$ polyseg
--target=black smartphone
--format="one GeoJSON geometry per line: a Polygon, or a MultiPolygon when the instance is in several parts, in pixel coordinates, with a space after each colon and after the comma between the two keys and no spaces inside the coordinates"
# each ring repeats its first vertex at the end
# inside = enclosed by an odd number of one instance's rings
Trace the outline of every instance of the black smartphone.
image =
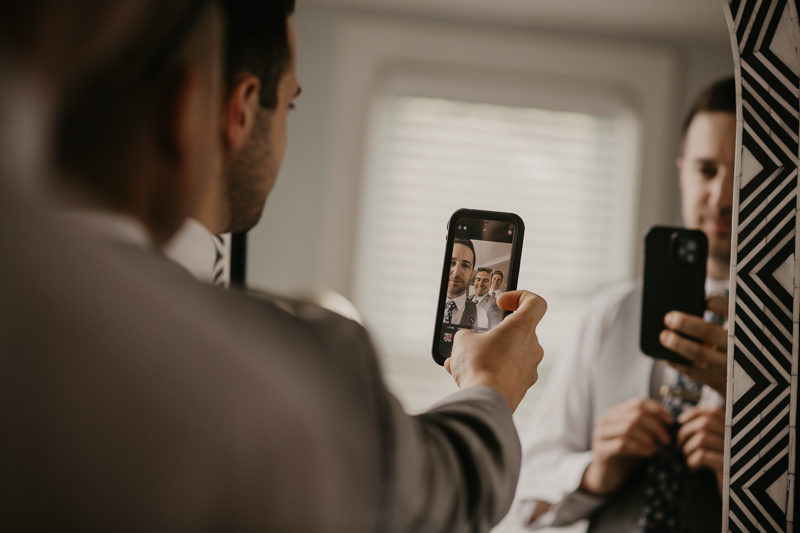
{"type": "Polygon", "coordinates": [[[465,328],[480,332],[485,332],[497,326],[507,314],[496,303],[497,297],[504,292],[516,290],[524,233],[524,224],[519,216],[509,213],[461,209],[453,214],[449,221],[432,352],[434,360],[441,365],[450,357],[454,335],[460,329],[465,328]]]}
{"type": "Polygon", "coordinates": [[[654,227],[646,234],[641,328],[640,333],[640,345],[642,352],[651,357],[681,364],[692,364],[689,360],[662,345],[658,337],[665,328],[664,316],[671,311],[678,311],[702,317],[705,310],[705,287],[708,246],[707,236],[701,231],[672,227],[654,227]]]}

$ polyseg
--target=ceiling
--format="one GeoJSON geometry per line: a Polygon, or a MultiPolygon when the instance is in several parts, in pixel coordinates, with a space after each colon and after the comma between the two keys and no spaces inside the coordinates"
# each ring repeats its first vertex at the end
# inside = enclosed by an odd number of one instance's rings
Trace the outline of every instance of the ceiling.
{"type": "Polygon", "coordinates": [[[504,24],[523,25],[561,30],[608,33],[630,36],[643,36],[667,39],[687,39],[725,44],[729,43],[728,31],[722,8],[722,0],[302,0],[306,4],[337,6],[449,19],[472,20],[504,24]]]}

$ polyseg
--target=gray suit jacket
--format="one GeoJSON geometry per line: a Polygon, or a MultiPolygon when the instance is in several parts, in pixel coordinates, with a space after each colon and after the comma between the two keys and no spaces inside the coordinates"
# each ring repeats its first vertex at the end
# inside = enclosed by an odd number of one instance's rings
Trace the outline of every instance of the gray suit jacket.
{"type": "Polygon", "coordinates": [[[494,389],[480,388],[458,392],[420,416],[408,416],[385,387],[371,341],[362,327],[314,307],[294,308],[291,313],[269,303],[199,285],[189,275],[157,255],[124,248],[108,251],[75,236],[69,229],[49,222],[0,187],[0,248],[5,252],[0,275],[0,516],[7,530],[224,531],[485,531],[502,518],[511,502],[520,464],[520,447],[507,404],[494,389]]]}
{"type": "Polygon", "coordinates": [[[478,304],[480,307],[484,309],[487,314],[489,322],[489,329],[496,327],[502,320],[503,316],[503,310],[497,305],[495,296],[485,297],[480,300],[478,304]]]}

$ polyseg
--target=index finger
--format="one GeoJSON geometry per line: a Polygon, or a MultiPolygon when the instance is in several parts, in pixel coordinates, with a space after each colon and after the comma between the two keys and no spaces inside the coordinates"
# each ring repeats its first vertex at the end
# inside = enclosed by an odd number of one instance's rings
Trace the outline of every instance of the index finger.
{"type": "MultiPolygon", "coordinates": [[[[519,290],[501,294],[497,301],[497,305],[502,309],[508,311],[515,311],[515,315],[524,315],[524,320],[533,320],[538,323],[546,312],[547,306],[546,301],[539,296],[531,292],[523,290],[519,290]]],[[[506,320],[511,319],[510,315],[506,320]]]]}
{"type": "Polygon", "coordinates": [[[649,398],[640,404],[643,410],[652,414],[661,419],[665,424],[671,425],[675,421],[673,417],[664,409],[660,402],[649,398]]]}
{"type": "Polygon", "coordinates": [[[704,321],[702,318],[677,311],[671,311],[665,317],[664,322],[666,326],[672,330],[683,333],[700,340],[722,348],[727,348],[727,331],[720,326],[704,321]]]}

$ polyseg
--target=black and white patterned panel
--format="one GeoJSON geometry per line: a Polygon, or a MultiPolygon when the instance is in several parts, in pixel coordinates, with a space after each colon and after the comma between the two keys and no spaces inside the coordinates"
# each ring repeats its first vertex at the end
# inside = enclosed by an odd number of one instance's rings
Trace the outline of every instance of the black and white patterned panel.
{"type": "Polygon", "coordinates": [[[230,284],[231,262],[231,234],[214,235],[214,243],[216,251],[215,261],[212,276],[212,283],[216,286],[221,286],[228,287],[230,284]]]}
{"type": "Polygon", "coordinates": [[[729,25],[736,66],[739,107],[733,217],[731,316],[729,331],[729,350],[726,470],[723,498],[725,503],[725,532],[792,531],[794,494],[798,326],[798,290],[796,284],[798,185],[798,135],[800,131],[800,62],[797,48],[800,43],[797,0],[731,0],[723,2],[729,25]]]}

